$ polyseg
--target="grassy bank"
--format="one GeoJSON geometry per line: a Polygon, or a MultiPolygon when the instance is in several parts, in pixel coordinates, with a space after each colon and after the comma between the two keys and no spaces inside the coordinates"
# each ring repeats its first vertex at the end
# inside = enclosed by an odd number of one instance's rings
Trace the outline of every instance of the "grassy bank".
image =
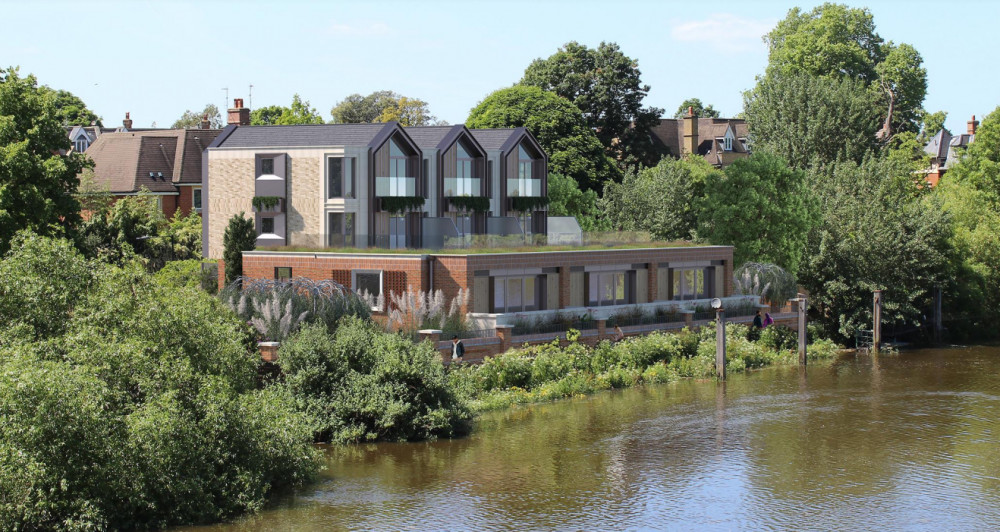
{"type": "MultiPolygon", "coordinates": [[[[558,342],[515,349],[496,357],[487,358],[481,365],[462,365],[449,371],[449,382],[458,395],[464,399],[473,412],[481,412],[508,407],[516,404],[538,402],[589,394],[601,390],[623,388],[649,383],[663,383],[685,378],[713,378],[716,345],[714,324],[695,332],[685,329],[679,333],[655,333],[645,336],[628,338],[618,343],[603,341],[594,348],[578,342],[579,332],[569,334],[570,343],[562,348],[558,342]]],[[[794,333],[786,328],[768,327],[757,341],[747,340],[748,326],[729,324],[727,328],[727,371],[732,374],[769,366],[797,363],[794,333]]],[[[809,345],[809,360],[830,359],[839,348],[830,340],[818,340],[809,345]]]]}

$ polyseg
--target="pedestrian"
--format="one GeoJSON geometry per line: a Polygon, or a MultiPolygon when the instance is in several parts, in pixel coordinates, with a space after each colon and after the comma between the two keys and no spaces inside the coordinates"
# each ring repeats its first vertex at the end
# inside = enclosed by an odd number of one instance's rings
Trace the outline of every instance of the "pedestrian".
{"type": "Polygon", "coordinates": [[[615,333],[615,335],[614,339],[615,343],[622,341],[625,337],[624,333],[620,327],[616,325],[614,329],[615,333]]]}
{"type": "Polygon", "coordinates": [[[763,327],[767,328],[766,327],[773,324],[775,322],[774,321],[771,315],[767,312],[765,312],[765,315],[763,323],[763,327]]]}
{"type": "Polygon", "coordinates": [[[453,344],[452,357],[452,362],[462,362],[464,358],[465,349],[463,344],[461,340],[459,340],[458,336],[454,335],[452,339],[453,344]]]}
{"type": "Polygon", "coordinates": [[[764,325],[763,324],[761,314],[759,310],[757,310],[755,316],[753,320],[753,327],[756,329],[762,329],[764,325]]]}

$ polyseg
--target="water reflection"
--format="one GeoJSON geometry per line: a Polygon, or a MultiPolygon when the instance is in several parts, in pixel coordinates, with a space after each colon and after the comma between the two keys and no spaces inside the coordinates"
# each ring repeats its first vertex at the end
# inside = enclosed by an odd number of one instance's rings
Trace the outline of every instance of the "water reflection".
{"type": "Polygon", "coordinates": [[[830,365],[773,369],[730,378],[727,383],[691,382],[601,394],[590,398],[528,407],[485,416],[468,439],[415,444],[384,444],[330,449],[324,480],[308,491],[286,499],[260,516],[211,530],[432,529],[529,530],[548,529],[839,529],[980,530],[1000,528],[1000,455],[997,438],[1000,392],[996,374],[998,348],[913,351],[899,356],[848,357],[830,365]]]}

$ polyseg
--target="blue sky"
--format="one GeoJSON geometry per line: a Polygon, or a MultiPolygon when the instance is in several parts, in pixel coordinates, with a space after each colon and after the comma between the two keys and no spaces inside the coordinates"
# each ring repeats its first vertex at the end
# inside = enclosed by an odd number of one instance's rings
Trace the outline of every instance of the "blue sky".
{"type": "MultiPolygon", "coordinates": [[[[433,114],[452,123],[462,123],[472,107],[491,91],[517,82],[532,59],[548,56],[570,39],[595,47],[602,41],[616,41],[627,55],[638,60],[644,82],[652,87],[645,104],[665,108],[669,116],[686,97],[698,97],[730,116],[742,110],[741,92],[751,87],[766,65],[766,50],[760,38],[795,5],[809,10],[816,2],[532,1],[426,1],[416,2],[219,2],[0,2],[0,65],[19,65],[24,73],[34,73],[41,83],[76,93],[109,124],[118,124],[127,110],[137,126],[168,126],[187,109],[202,109],[207,102],[223,107],[226,86],[230,97],[248,97],[249,85],[253,84],[252,106],[287,105],[297,92],[329,119],[329,108],[348,94],[387,89],[427,101],[433,114]]],[[[1000,2],[873,2],[849,5],[869,7],[883,39],[913,44],[922,55],[930,83],[925,108],[949,112],[947,125],[953,132],[964,131],[969,115],[983,116],[1000,104],[996,50],[1000,49],[1000,2]]]]}

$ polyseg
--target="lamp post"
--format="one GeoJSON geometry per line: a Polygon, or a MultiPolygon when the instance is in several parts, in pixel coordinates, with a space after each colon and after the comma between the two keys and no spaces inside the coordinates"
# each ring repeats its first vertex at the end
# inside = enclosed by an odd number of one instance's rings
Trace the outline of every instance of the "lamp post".
{"type": "Polygon", "coordinates": [[[721,299],[715,297],[711,302],[711,306],[716,312],[716,338],[717,342],[716,357],[716,371],[719,378],[724,381],[726,378],[726,340],[724,311],[721,299]]]}

